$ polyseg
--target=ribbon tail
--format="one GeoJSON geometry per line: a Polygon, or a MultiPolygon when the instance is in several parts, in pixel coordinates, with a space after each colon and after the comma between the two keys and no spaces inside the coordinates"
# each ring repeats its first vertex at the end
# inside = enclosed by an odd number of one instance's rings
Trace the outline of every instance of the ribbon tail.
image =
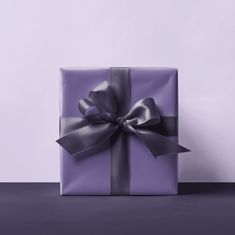
{"type": "Polygon", "coordinates": [[[117,131],[118,127],[119,126],[109,123],[106,123],[102,124],[88,124],[70,132],[62,137],[56,141],[58,143],[68,152],[72,155],[80,153],[86,151],[99,145],[107,140],[117,131]]]}
{"type": "Polygon", "coordinates": [[[85,118],[79,117],[61,117],[60,120],[60,137],[61,137],[68,134],[73,131],[80,128],[88,125],[89,123],[85,118]]]}
{"type": "Polygon", "coordinates": [[[186,148],[185,148],[170,140],[166,137],[159,134],[155,132],[150,131],[145,129],[135,129],[136,133],[136,134],[141,140],[148,148],[156,158],[157,156],[161,155],[170,154],[174,154],[191,151],[186,148]]]}

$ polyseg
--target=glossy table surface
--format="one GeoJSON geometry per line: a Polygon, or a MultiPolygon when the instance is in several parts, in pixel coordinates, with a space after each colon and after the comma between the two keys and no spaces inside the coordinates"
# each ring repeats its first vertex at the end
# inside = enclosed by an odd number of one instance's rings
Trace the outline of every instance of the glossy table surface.
{"type": "Polygon", "coordinates": [[[0,235],[16,234],[33,235],[74,234],[85,235],[102,234],[117,235],[129,234],[133,235],[144,234],[148,235],[171,234],[177,234],[198,235],[205,234],[209,235],[226,234],[235,234],[235,183],[183,183],[179,184],[179,195],[175,196],[59,196],[59,183],[0,183],[0,235]]]}

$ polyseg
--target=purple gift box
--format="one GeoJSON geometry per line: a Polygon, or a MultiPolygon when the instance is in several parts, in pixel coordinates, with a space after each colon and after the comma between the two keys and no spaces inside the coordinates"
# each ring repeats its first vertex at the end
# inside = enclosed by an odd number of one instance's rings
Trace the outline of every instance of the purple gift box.
{"type": "MultiPolygon", "coordinates": [[[[123,131],[124,138],[117,137],[121,143],[115,143],[115,135],[109,138],[110,140],[104,142],[97,147],[72,155],[65,149],[61,147],[61,195],[162,195],[177,194],[177,153],[172,153],[161,155],[154,157],[153,154],[143,141],[134,134],[129,134],[123,131]]],[[[151,97],[155,102],[162,121],[155,132],[165,135],[167,139],[177,143],[178,129],[177,123],[178,107],[177,69],[173,68],[117,68],[112,70],[112,68],[62,68],[60,100],[60,136],[66,135],[71,132],[70,128],[76,129],[77,121],[81,122],[84,113],[78,111],[79,100],[91,102],[83,98],[88,97],[88,93],[100,84],[106,81],[110,82],[112,77],[119,76],[119,81],[124,82],[122,89],[119,90],[119,99],[129,99],[130,107],[133,107],[136,102],[146,97],[151,97]],[[165,131],[164,121],[170,130],[165,131]],[[129,81],[125,83],[125,76],[129,76],[129,81]],[[69,128],[67,125],[67,120],[69,120],[69,128]],[[127,71],[126,75],[122,73],[127,71]]],[[[110,101],[106,99],[102,102],[105,104],[110,101]]],[[[113,81],[113,89],[117,85],[113,81]]],[[[141,105],[135,111],[141,109],[141,105]]],[[[102,123],[97,125],[102,126],[102,123]]]]}

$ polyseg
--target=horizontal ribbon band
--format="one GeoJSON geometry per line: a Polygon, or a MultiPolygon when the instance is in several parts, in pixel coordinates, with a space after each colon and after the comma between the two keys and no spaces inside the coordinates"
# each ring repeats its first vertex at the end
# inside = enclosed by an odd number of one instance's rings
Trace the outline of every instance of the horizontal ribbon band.
{"type": "MultiPolygon", "coordinates": [[[[161,122],[157,125],[153,126],[145,127],[145,129],[150,131],[155,132],[166,137],[178,136],[178,118],[176,117],[161,117],[161,122]]],[[[80,127],[87,125],[89,122],[87,120],[80,117],[61,117],[60,120],[60,136],[64,136],[68,134],[74,130],[77,129],[82,128],[80,127]]]]}

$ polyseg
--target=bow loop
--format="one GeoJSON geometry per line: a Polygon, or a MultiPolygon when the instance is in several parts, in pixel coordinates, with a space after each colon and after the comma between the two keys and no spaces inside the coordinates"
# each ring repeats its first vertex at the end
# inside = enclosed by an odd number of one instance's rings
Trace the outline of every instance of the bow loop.
{"type": "Polygon", "coordinates": [[[107,81],[104,81],[95,88],[94,90],[90,91],[89,95],[89,99],[96,107],[98,109],[100,113],[105,113],[116,114],[117,110],[117,103],[116,98],[112,90],[107,81]]]}
{"type": "Polygon", "coordinates": [[[153,98],[144,98],[135,103],[133,107],[130,110],[125,117],[125,120],[126,118],[128,124],[134,127],[139,127],[150,126],[158,124],[160,121],[160,114],[157,108],[153,98]]]}
{"type": "Polygon", "coordinates": [[[99,111],[95,105],[88,99],[81,99],[79,102],[78,107],[79,111],[85,116],[89,116],[91,115],[98,114],[99,112],[99,111]]]}

